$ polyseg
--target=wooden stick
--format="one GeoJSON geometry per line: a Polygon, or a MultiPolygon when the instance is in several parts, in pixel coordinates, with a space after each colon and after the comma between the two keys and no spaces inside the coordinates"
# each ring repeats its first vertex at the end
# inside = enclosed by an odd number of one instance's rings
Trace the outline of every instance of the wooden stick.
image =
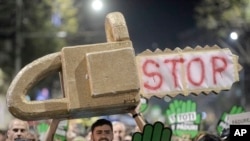
{"type": "Polygon", "coordinates": [[[52,119],[51,124],[50,122],[50,126],[46,134],[45,141],[53,141],[53,138],[57,128],[60,121],[59,119],[52,119]]]}
{"type": "MultiPolygon", "coordinates": [[[[52,141],[57,128],[60,121],[60,119],[52,119],[52,122],[51,123],[48,131],[45,138],[45,141],[52,141]]],[[[61,87],[62,92],[64,97],[65,97],[65,94],[63,82],[63,76],[61,71],[59,71],[59,76],[61,87]]]]}

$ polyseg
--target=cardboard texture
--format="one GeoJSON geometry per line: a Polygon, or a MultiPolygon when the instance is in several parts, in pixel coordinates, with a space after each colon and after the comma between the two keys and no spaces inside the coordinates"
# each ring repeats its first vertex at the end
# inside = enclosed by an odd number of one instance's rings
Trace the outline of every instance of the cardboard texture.
{"type": "Polygon", "coordinates": [[[225,48],[222,49],[215,45],[211,47],[209,46],[202,47],[198,46],[194,48],[188,47],[182,49],[178,48],[171,50],[167,48],[163,51],[157,48],[154,52],[147,50],[135,57],[133,46],[130,40],[125,20],[122,14],[118,12],[114,12],[107,15],[105,22],[105,27],[107,43],[84,45],[65,47],[59,52],[47,55],[34,61],[23,68],[17,75],[12,82],[7,92],[7,105],[11,113],[16,117],[26,120],[34,120],[50,118],[55,119],[89,117],[103,115],[126,113],[130,112],[139,104],[140,98],[140,94],[147,99],[153,96],[161,98],[167,95],[173,97],[179,94],[188,95],[192,93],[197,95],[203,92],[207,94],[212,91],[218,93],[222,90],[226,90],[230,89],[234,82],[240,81],[238,74],[242,67],[238,62],[238,56],[234,55],[229,49],[225,48]],[[34,87],[37,82],[46,77],[53,72],[60,72],[62,88],[63,93],[65,97],[60,99],[52,99],[44,101],[27,101],[24,97],[30,88],[34,87]]]}
{"type": "Polygon", "coordinates": [[[167,49],[163,51],[157,48],[154,52],[147,50],[136,56],[137,64],[137,68],[139,76],[140,84],[140,93],[143,97],[148,98],[155,96],[162,98],[162,97],[166,96],[174,97],[179,94],[182,94],[186,96],[192,93],[197,95],[201,93],[207,94],[212,91],[218,93],[222,90],[229,90],[233,84],[235,82],[239,81],[239,77],[238,73],[242,68],[238,61],[238,56],[234,55],[228,48],[221,48],[216,45],[212,46],[208,46],[202,47],[198,46],[194,48],[188,47],[183,49],[177,48],[173,50],[167,49]]]}
{"type": "Polygon", "coordinates": [[[10,112],[16,117],[25,120],[54,119],[73,118],[88,117],[113,114],[127,113],[134,109],[138,105],[140,100],[139,91],[139,81],[137,73],[134,50],[132,43],[130,40],[125,20],[122,14],[118,12],[114,12],[107,15],[105,22],[105,27],[107,39],[107,43],[96,44],[65,47],[59,52],[47,55],[32,62],[23,68],[16,76],[12,82],[7,92],[7,104],[10,112]],[[62,89],[65,97],[60,99],[53,99],[42,101],[28,101],[24,98],[28,90],[35,86],[35,84],[53,72],[60,72],[62,77],[61,76],[62,89]]]}

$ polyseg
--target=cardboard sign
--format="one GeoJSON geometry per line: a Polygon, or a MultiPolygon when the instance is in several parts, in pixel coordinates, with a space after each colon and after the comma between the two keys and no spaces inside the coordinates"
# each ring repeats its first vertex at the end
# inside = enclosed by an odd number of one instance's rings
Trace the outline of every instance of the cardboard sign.
{"type": "Polygon", "coordinates": [[[105,21],[105,27],[107,42],[103,43],[84,45],[65,47],[59,52],[47,55],[37,59],[24,67],[16,76],[12,82],[7,92],[7,103],[9,111],[16,117],[24,120],[55,119],[89,117],[116,114],[127,113],[135,108],[140,103],[139,88],[139,82],[136,65],[134,50],[132,43],[130,40],[125,20],[122,14],[118,12],[114,12],[107,15],[105,21]],[[35,86],[38,82],[52,73],[55,73],[59,71],[61,78],[62,90],[64,98],[52,99],[41,101],[28,101],[23,98],[26,94],[28,90],[35,86]]]}
{"type": "Polygon", "coordinates": [[[230,89],[233,83],[239,80],[238,71],[241,70],[241,67],[238,63],[238,58],[235,54],[234,56],[229,49],[222,49],[217,46],[210,47],[206,46],[205,48],[197,47],[194,49],[190,48],[186,48],[183,50],[177,48],[173,51],[169,50],[164,51],[156,50],[154,53],[148,50],[140,54],[136,57],[137,61],[137,68],[139,73],[140,85],[140,93],[145,97],[149,98],[152,96],[162,97],[166,95],[173,97],[180,93],[186,95],[193,93],[198,94],[202,92],[207,93],[213,91],[218,92],[222,90],[230,89]]]}
{"type": "Polygon", "coordinates": [[[230,125],[238,125],[240,124],[245,125],[243,124],[247,125],[250,125],[250,112],[243,112],[245,113],[241,113],[232,115],[228,115],[227,118],[230,125]]]}

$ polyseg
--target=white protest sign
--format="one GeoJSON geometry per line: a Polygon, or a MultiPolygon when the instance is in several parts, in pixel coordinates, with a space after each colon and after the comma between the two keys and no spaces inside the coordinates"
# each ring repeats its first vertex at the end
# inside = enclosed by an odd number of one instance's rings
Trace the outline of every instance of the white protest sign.
{"type": "Polygon", "coordinates": [[[141,88],[140,93],[145,97],[149,98],[152,96],[163,97],[166,95],[173,97],[180,93],[186,95],[193,93],[198,94],[202,92],[209,92],[213,91],[218,92],[222,90],[230,89],[233,83],[240,80],[239,79],[238,73],[241,69],[241,67],[238,63],[238,56],[234,55],[229,49],[222,49],[217,46],[209,47],[207,46],[203,48],[197,47],[194,49],[190,48],[186,48],[182,50],[178,48],[174,50],[164,50],[166,51],[156,50],[154,53],[148,50],[136,56],[138,73],[139,73],[140,87],[141,88]]]}
{"type": "Polygon", "coordinates": [[[241,124],[250,125],[250,112],[246,112],[242,113],[229,115],[227,116],[228,122],[230,125],[237,125],[241,124]]]}
{"type": "Polygon", "coordinates": [[[191,130],[198,130],[199,127],[197,126],[199,125],[191,124],[180,123],[175,125],[175,130],[188,130],[186,131],[191,130]]]}
{"type": "Polygon", "coordinates": [[[198,113],[194,112],[187,112],[185,113],[181,113],[176,115],[177,119],[177,121],[178,123],[183,122],[195,121],[196,119],[196,114],[198,113]]]}

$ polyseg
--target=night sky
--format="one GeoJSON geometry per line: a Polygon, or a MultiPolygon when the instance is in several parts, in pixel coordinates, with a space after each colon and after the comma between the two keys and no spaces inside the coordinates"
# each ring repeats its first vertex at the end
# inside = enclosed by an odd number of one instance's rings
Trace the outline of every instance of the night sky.
{"type": "Polygon", "coordinates": [[[127,23],[128,28],[131,40],[132,40],[134,47],[137,52],[141,52],[147,49],[155,50],[153,49],[158,48],[162,49],[166,48],[174,48],[179,46],[180,42],[177,37],[181,33],[187,30],[195,27],[194,15],[193,14],[194,5],[199,1],[197,0],[105,0],[103,8],[101,14],[97,15],[97,12],[95,16],[96,18],[100,15],[100,19],[104,20],[106,14],[112,12],[117,11],[121,12],[124,16],[127,23]]]}

